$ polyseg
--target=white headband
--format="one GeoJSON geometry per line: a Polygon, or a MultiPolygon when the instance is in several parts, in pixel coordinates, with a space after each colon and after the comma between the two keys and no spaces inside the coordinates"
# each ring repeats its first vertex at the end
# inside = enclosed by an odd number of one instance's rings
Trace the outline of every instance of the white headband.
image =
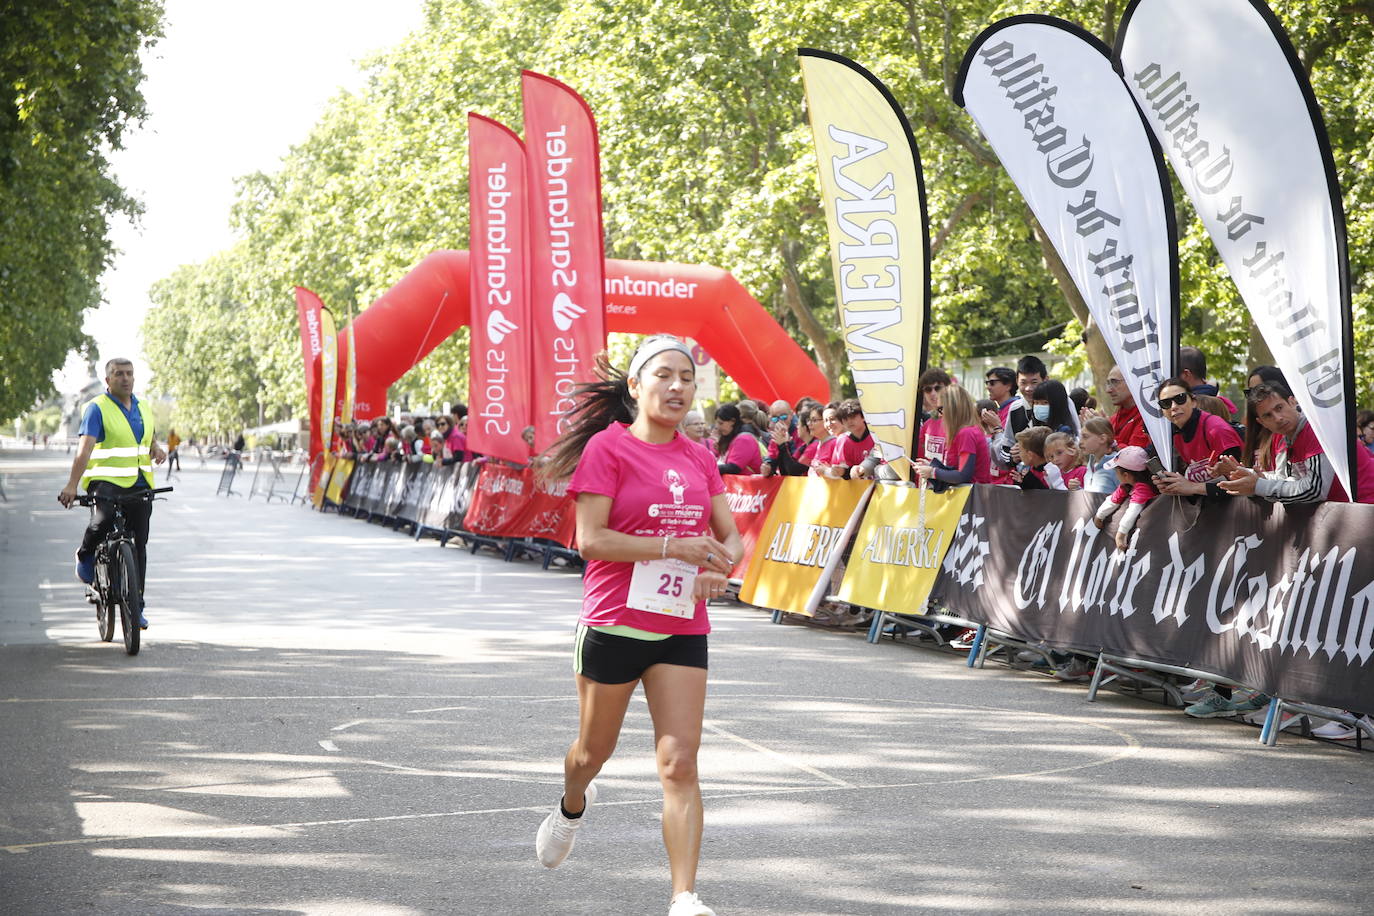
{"type": "Polygon", "coordinates": [[[695,368],[695,361],[690,349],[679,339],[669,336],[660,336],[647,339],[640,347],[632,358],[627,374],[627,378],[635,378],[651,358],[663,352],[674,350],[682,353],[690,360],[695,368]]]}

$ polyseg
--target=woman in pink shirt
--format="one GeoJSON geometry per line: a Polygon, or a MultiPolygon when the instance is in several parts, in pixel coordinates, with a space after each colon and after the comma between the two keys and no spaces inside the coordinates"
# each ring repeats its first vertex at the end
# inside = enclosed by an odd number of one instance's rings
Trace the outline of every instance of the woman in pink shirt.
{"type": "Polygon", "coordinates": [[[822,424],[825,434],[821,439],[811,463],[809,472],[810,476],[828,476],[827,468],[835,463],[835,452],[840,443],[840,437],[844,432],[844,427],[838,416],[839,402],[831,402],[822,409],[822,424]]]}
{"type": "Polygon", "coordinates": [[[734,404],[723,404],[717,409],[716,418],[718,468],[723,473],[745,475],[760,474],[763,456],[762,446],[744,422],[739,407],[734,404]]]}
{"type": "Polygon", "coordinates": [[[941,392],[937,419],[943,423],[941,432],[948,430],[950,434],[942,442],[943,455],[917,458],[915,468],[918,476],[935,481],[935,489],[938,493],[946,486],[992,482],[990,451],[987,439],[982,430],[976,405],[971,395],[960,386],[948,385],[941,392]]]}
{"type": "Polygon", "coordinates": [[[678,431],[695,394],[695,365],[689,349],[675,337],[659,336],[642,343],[622,376],[600,358],[598,367],[604,381],[583,386],[571,416],[572,428],[553,448],[544,472],[553,479],[573,471],[568,490],[576,499],[578,547],[586,563],[583,608],[575,636],[574,665],[579,701],[579,733],[564,760],[564,797],[541,825],[536,840],[537,857],[548,868],[557,867],[571,851],[576,832],[598,793],[593,780],[614,750],[631,696],[641,681],[655,729],[659,774],[664,791],[663,832],[672,878],[671,916],[715,916],[693,892],[704,819],[695,760],[701,739],[707,676],[707,600],[724,594],[728,573],[744,552],[713,456],[678,431]]]}

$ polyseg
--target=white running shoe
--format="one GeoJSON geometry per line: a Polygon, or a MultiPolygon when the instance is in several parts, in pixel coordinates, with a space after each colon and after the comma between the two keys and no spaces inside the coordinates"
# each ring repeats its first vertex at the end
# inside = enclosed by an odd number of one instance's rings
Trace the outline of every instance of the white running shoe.
{"type": "Polygon", "coordinates": [[[584,807],[581,817],[569,819],[562,814],[561,803],[547,816],[538,829],[536,840],[536,850],[539,861],[547,868],[555,868],[565,860],[573,848],[577,831],[597,796],[596,783],[591,782],[584,793],[584,807]]]}
{"type": "Polygon", "coordinates": [[[1356,729],[1338,721],[1329,721],[1325,725],[1312,729],[1312,736],[1329,740],[1350,740],[1355,737],[1356,729]]]}
{"type": "Polygon", "coordinates": [[[669,912],[669,916],[716,916],[715,911],[705,905],[695,893],[690,891],[685,891],[680,893],[673,898],[669,912]]]}

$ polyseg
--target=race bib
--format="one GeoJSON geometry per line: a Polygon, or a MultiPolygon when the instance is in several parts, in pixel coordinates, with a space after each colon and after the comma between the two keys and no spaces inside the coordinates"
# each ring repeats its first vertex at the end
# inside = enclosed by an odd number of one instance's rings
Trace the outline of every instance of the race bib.
{"type": "Polygon", "coordinates": [[[663,559],[635,562],[626,606],[634,609],[686,619],[694,618],[696,604],[693,595],[695,579],[699,571],[697,566],[676,559],[663,559]]]}

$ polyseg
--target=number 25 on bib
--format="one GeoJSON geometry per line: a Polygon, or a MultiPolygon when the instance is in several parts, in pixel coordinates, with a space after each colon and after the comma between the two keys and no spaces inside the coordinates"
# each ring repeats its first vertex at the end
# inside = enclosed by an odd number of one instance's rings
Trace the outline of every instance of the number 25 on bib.
{"type": "Polygon", "coordinates": [[[694,617],[696,605],[693,595],[695,580],[700,567],[678,560],[667,559],[635,562],[627,603],[629,608],[686,619],[694,617]]]}

